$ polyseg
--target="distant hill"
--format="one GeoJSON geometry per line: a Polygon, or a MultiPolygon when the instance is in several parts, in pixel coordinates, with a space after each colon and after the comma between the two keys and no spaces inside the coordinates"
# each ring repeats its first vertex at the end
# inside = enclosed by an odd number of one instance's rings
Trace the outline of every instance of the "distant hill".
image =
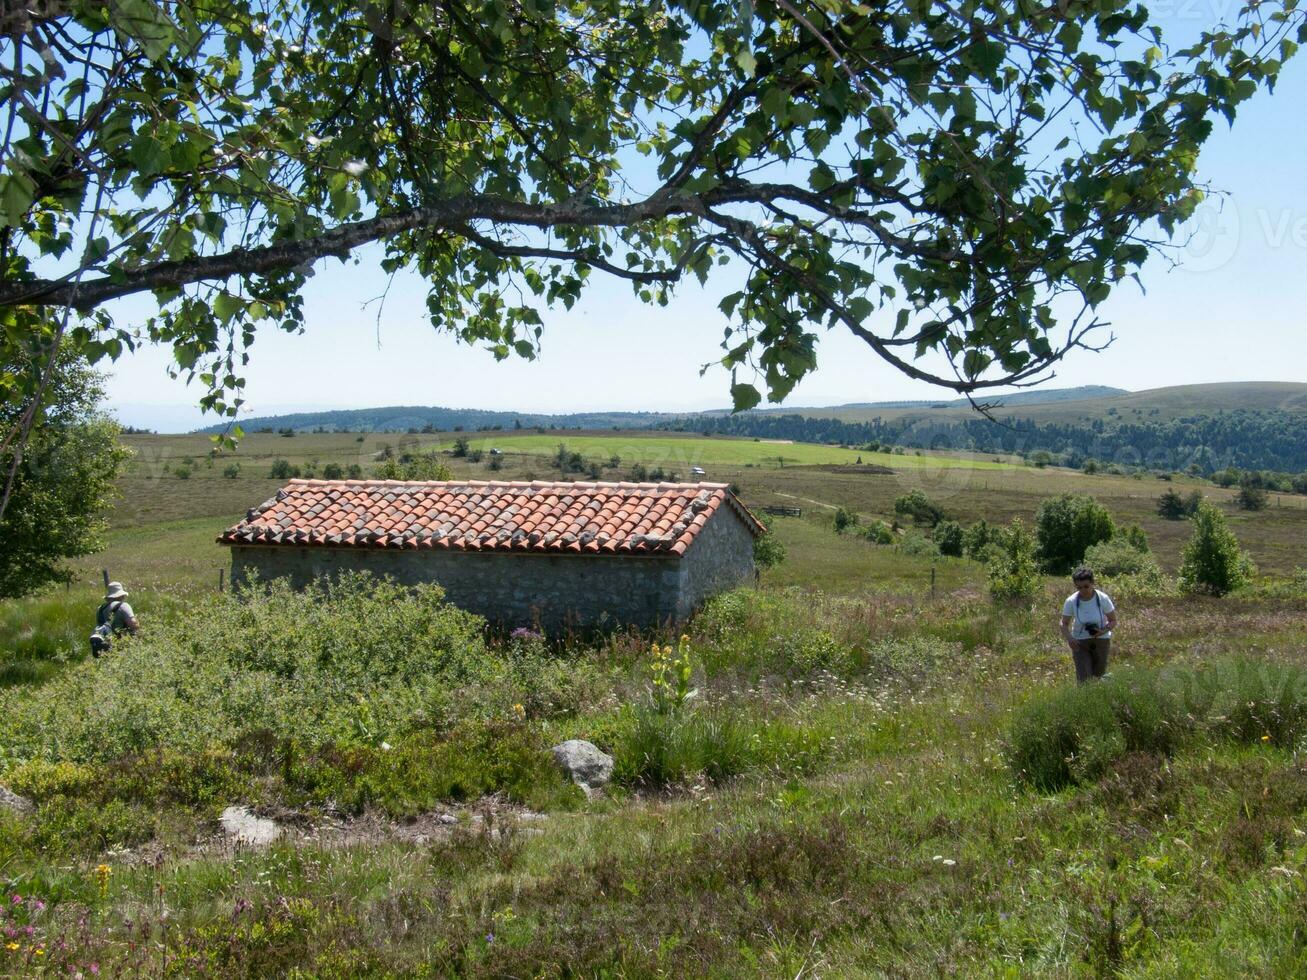
{"type": "Polygon", "coordinates": [[[1011,453],[1047,452],[1055,461],[1075,466],[1090,459],[1103,463],[1162,470],[1188,470],[1191,466],[1206,474],[1225,467],[1307,473],[1307,383],[1259,382],[1179,386],[1100,397],[1000,406],[987,419],[968,407],[854,408],[802,409],[789,412],[759,411],[730,415],[685,417],[669,426],[710,431],[717,434],[863,446],[875,443],[912,447],[1011,453]]]}
{"type": "MultiPolygon", "coordinates": [[[[671,413],[598,412],[554,415],[534,413],[461,409],[433,406],[392,406],[376,408],[309,412],[241,419],[240,424],[246,432],[287,428],[297,431],[313,431],[319,429],[331,431],[405,432],[411,429],[432,431],[473,430],[499,427],[504,429],[545,427],[598,429],[623,428],[650,428],[660,422],[679,417],[671,413]]],[[[226,426],[216,425],[197,430],[206,433],[221,432],[226,426]]]]}
{"type": "MultiPolygon", "coordinates": [[[[978,399],[987,404],[1000,403],[993,413],[998,418],[1026,418],[1042,421],[1070,421],[1089,418],[1138,417],[1169,419],[1231,411],[1261,411],[1307,413],[1307,384],[1294,382],[1232,382],[1167,387],[1131,392],[1103,387],[1097,396],[1092,386],[978,399]]],[[[885,403],[771,411],[814,418],[832,418],[850,422],[950,417],[970,418],[976,415],[965,399],[946,403],[885,403]]]]}
{"type": "MultiPolygon", "coordinates": [[[[983,397],[978,399],[987,404],[1006,407],[1092,399],[1131,394],[1128,390],[1106,386],[1089,385],[1063,389],[1035,390],[983,397]]],[[[971,403],[965,398],[945,400],[890,401],[863,403],[850,403],[825,409],[773,409],[767,411],[783,411],[807,414],[811,411],[841,411],[846,410],[926,408],[930,409],[953,408],[970,409],[971,403]]]]}
{"type": "MultiPolygon", "coordinates": [[[[650,428],[669,421],[688,417],[685,413],[655,412],[609,412],[554,414],[453,408],[436,406],[389,406],[376,408],[328,410],[253,417],[239,420],[245,431],[288,428],[298,431],[321,429],[336,431],[403,432],[412,428],[450,431],[458,428],[473,430],[494,427],[609,429],[615,427],[631,429],[650,428]]],[[[842,417],[842,413],[854,413],[893,408],[967,407],[965,398],[943,402],[915,401],[855,403],[827,408],[801,408],[760,410],[773,413],[811,415],[815,417],[842,417]]],[[[1100,386],[1084,386],[1076,388],[1021,392],[992,399],[1005,405],[1032,404],[1126,394],[1125,390],[1100,386]]],[[[708,417],[727,416],[732,412],[725,409],[692,414],[708,417]]],[[[195,431],[210,433],[222,432],[226,424],[216,424],[195,431]]]]}

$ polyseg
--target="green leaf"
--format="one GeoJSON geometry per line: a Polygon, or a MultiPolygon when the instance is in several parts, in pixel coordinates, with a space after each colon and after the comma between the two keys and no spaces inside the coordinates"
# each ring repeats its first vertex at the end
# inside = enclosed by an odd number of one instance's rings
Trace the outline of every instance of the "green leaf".
{"type": "Polygon", "coordinates": [[[741,383],[731,383],[731,394],[733,405],[733,411],[737,412],[749,410],[757,406],[761,401],[761,395],[756,387],[751,384],[741,383]]]}
{"type": "Polygon", "coordinates": [[[25,173],[13,169],[9,174],[0,175],[0,214],[3,218],[5,225],[12,227],[20,227],[28,210],[34,202],[36,189],[34,181],[25,173]]]}
{"type": "Polygon", "coordinates": [[[245,300],[224,291],[216,294],[211,303],[214,314],[224,322],[229,322],[246,308],[245,300]]]}

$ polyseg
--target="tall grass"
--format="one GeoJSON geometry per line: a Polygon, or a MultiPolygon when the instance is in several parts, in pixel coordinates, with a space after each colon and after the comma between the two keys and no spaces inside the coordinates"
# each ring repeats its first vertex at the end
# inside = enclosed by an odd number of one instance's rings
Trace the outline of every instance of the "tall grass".
{"type": "Polygon", "coordinates": [[[1233,658],[1196,668],[1174,667],[1157,670],[1117,670],[1099,682],[1064,688],[1031,700],[1013,717],[1007,745],[1008,762],[1020,779],[1039,789],[1050,790],[1095,780],[1115,761],[1131,751],[1170,755],[1181,745],[1201,737],[1290,748],[1307,734],[1307,667],[1233,658]]]}

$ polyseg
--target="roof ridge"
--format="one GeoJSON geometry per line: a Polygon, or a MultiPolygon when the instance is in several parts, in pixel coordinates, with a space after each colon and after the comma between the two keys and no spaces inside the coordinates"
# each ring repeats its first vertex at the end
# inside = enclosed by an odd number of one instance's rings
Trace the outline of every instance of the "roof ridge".
{"type": "Polygon", "coordinates": [[[730,484],[713,482],[656,482],[536,480],[530,481],[498,481],[476,480],[416,481],[372,479],[368,478],[332,480],[305,478],[292,478],[287,482],[286,487],[369,486],[398,487],[433,487],[446,488],[467,486],[516,488],[529,487],[621,488],[626,489],[694,489],[729,490],[730,484]]]}

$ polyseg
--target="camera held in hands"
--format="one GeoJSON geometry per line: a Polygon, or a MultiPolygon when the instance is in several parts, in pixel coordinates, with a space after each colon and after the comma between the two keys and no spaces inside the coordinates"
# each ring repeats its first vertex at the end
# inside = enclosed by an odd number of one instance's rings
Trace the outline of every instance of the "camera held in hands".
{"type": "Polygon", "coordinates": [[[1084,628],[1090,637],[1096,637],[1102,630],[1101,625],[1094,623],[1085,623],[1084,628]]]}

